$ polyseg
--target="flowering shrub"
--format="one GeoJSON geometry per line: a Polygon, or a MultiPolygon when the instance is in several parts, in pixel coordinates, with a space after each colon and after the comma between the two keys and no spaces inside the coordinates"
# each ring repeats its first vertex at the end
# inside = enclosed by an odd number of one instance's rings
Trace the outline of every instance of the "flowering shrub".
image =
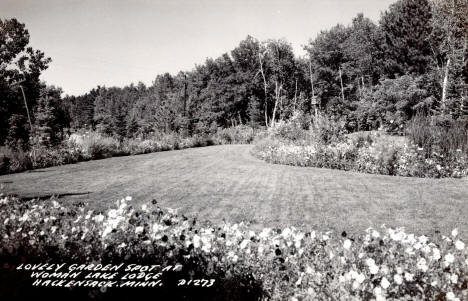
{"type": "Polygon", "coordinates": [[[61,258],[70,261],[102,262],[117,258],[127,261],[147,261],[164,265],[178,263],[184,267],[183,273],[194,277],[202,275],[216,279],[218,284],[216,299],[323,300],[466,300],[468,296],[468,253],[464,243],[459,239],[457,229],[448,237],[438,235],[432,238],[410,234],[401,229],[394,229],[383,226],[378,230],[370,228],[360,235],[353,237],[344,232],[340,236],[330,232],[322,233],[310,230],[304,231],[294,228],[276,229],[266,228],[259,232],[252,231],[247,224],[220,224],[201,223],[177,214],[174,210],[159,208],[155,202],[132,207],[129,197],[117,202],[113,207],[103,211],[94,211],[80,205],[64,207],[54,199],[26,202],[3,196],[0,200],[0,257],[6,262],[13,266],[31,258],[61,258]],[[226,294],[227,289],[232,293],[226,294]]]}
{"type": "Polygon", "coordinates": [[[424,149],[400,139],[390,139],[386,136],[378,133],[371,133],[365,137],[357,135],[348,135],[348,139],[341,139],[337,142],[326,144],[319,140],[311,141],[307,143],[295,142],[270,136],[257,142],[253,152],[255,156],[272,163],[302,166],[322,167],[335,169],[350,170],[375,174],[421,177],[452,177],[459,178],[468,175],[468,157],[464,152],[460,151],[450,157],[434,152],[428,157],[424,149]]]}

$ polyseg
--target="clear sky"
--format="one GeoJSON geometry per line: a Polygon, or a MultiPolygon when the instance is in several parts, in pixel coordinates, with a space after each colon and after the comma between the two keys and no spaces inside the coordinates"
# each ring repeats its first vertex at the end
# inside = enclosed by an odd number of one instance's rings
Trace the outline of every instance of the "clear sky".
{"type": "Polygon", "coordinates": [[[394,0],[206,0],[36,0],[0,0],[0,18],[16,18],[26,26],[30,33],[32,46],[43,51],[53,60],[48,70],[41,76],[47,83],[62,87],[66,94],[75,95],[82,94],[99,85],[112,86],[122,86],[140,81],[150,85],[158,73],[170,72],[174,74],[181,70],[187,71],[204,62],[207,57],[216,57],[233,49],[249,34],[260,40],[272,38],[285,38],[293,45],[296,55],[304,55],[302,47],[323,29],[327,29],[338,23],[349,24],[354,16],[361,12],[375,22],[394,0]]]}

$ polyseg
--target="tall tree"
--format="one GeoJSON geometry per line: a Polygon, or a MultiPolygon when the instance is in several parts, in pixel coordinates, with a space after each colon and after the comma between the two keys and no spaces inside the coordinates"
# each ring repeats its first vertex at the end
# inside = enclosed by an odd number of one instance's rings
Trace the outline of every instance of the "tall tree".
{"type": "Polygon", "coordinates": [[[441,90],[441,96],[440,101],[442,109],[445,110],[447,98],[456,98],[460,99],[460,105],[467,96],[468,76],[468,0],[432,0],[433,14],[433,27],[432,38],[434,46],[434,50],[440,82],[441,90]]]}
{"type": "Polygon", "coordinates": [[[381,18],[380,23],[384,41],[383,45],[385,54],[384,59],[386,75],[392,77],[407,73],[424,74],[430,66],[432,59],[432,54],[430,42],[430,37],[432,30],[432,13],[430,4],[428,0],[400,0],[390,6],[389,10],[384,13],[381,18]]]}
{"type": "MultiPolygon", "coordinates": [[[[39,79],[41,72],[47,68],[51,60],[45,56],[43,52],[29,47],[29,33],[24,24],[20,23],[15,19],[0,19],[0,117],[0,145],[4,143],[10,127],[9,121],[11,116],[16,115],[26,116],[26,105],[18,83],[20,83],[25,95],[30,111],[33,111],[39,97],[39,92],[44,86],[39,79]]],[[[27,131],[32,130],[28,128],[27,131]]]]}

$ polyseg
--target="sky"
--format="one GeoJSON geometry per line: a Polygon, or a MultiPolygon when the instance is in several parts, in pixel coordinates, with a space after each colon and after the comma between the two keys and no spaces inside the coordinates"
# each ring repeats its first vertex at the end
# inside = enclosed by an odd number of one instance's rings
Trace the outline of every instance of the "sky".
{"type": "Polygon", "coordinates": [[[150,85],[158,74],[192,70],[196,64],[202,64],[208,57],[215,58],[234,49],[248,34],[260,40],[284,38],[291,43],[297,56],[304,55],[303,47],[322,30],[326,30],[339,23],[346,25],[360,12],[376,22],[394,0],[207,0],[39,0],[0,0],[0,18],[16,18],[25,25],[30,34],[30,45],[45,52],[53,61],[40,78],[49,84],[61,87],[68,95],[80,95],[99,85],[109,87],[141,82],[150,85]]]}

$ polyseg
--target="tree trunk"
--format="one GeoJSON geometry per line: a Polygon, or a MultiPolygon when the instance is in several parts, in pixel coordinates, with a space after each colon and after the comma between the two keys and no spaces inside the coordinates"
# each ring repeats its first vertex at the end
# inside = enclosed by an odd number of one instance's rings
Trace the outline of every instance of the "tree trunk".
{"type": "Polygon", "coordinates": [[[309,69],[310,79],[311,87],[312,97],[315,96],[314,89],[314,84],[312,70],[311,61],[309,61],[309,69]]]}
{"type": "Polygon", "coordinates": [[[295,87],[294,102],[293,109],[294,113],[296,111],[297,95],[297,83],[298,81],[296,77],[295,82],[295,87]]]}
{"type": "Polygon", "coordinates": [[[184,74],[184,100],[183,107],[184,105],[183,112],[183,116],[186,117],[187,101],[187,80],[185,72],[184,74]]]}
{"type": "Polygon", "coordinates": [[[280,92],[281,86],[278,86],[278,82],[276,79],[275,84],[275,102],[272,116],[271,120],[270,127],[273,127],[274,126],[276,111],[278,103],[279,98],[280,96],[280,92]]]}
{"type": "Polygon", "coordinates": [[[443,82],[442,90],[442,94],[441,105],[443,110],[445,110],[445,105],[447,94],[448,79],[449,75],[449,70],[451,61],[450,56],[447,60],[443,82]]]}
{"type": "Polygon", "coordinates": [[[261,53],[259,53],[259,55],[260,71],[263,79],[264,85],[264,97],[265,123],[266,128],[268,128],[268,117],[267,94],[267,84],[265,76],[263,69],[263,63],[261,55],[261,53]]]}
{"type": "Polygon", "coordinates": [[[341,67],[339,69],[339,74],[340,78],[341,90],[342,100],[344,103],[345,99],[344,94],[344,90],[342,78],[342,74],[341,67]]]}

